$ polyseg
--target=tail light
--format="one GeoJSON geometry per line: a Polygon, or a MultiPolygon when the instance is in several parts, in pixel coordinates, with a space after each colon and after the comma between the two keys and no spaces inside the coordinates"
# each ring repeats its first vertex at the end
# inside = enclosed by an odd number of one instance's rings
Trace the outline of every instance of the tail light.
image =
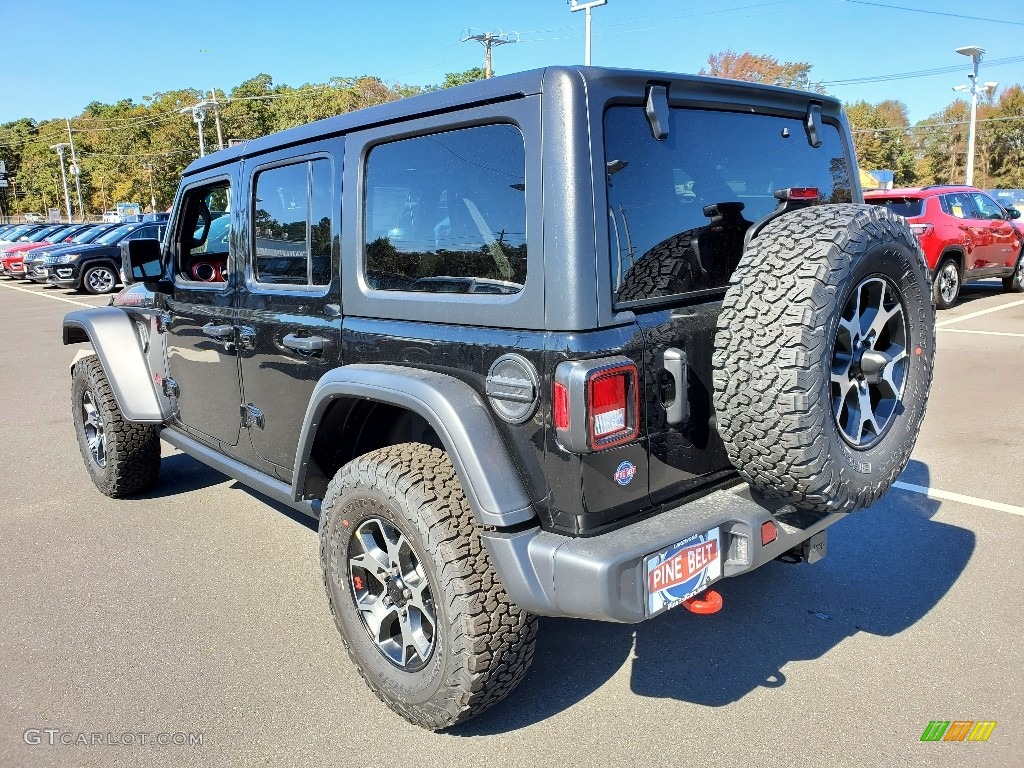
{"type": "Polygon", "coordinates": [[[917,224],[913,223],[910,225],[913,232],[919,237],[927,236],[933,232],[934,228],[933,224],[923,223],[917,224]]]}
{"type": "Polygon", "coordinates": [[[557,367],[552,395],[552,414],[557,437],[562,446],[573,452],[586,453],[614,447],[634,440],[639,435],[639,376],[637,366],[626,358],[617,357],[594,360],[563,362],[557,367]]]}

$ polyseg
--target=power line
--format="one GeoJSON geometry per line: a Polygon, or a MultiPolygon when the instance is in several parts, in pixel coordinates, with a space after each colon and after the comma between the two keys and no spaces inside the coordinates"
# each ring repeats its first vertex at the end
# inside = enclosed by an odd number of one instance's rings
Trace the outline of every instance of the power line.
{"type": "MultiPolygon", "coordinates": [[[[817,85],[828,86],[838,86],[882,82],[894,80],[907,79],[944,74],[950,74],[959,72],[964,68],[960,65],[882,75],[878,75],[838,80],[820,81],[817,85]]],[[[987,67],[1024,62],[1024,56],[1016,56],[999,59],[988,60],[984,63],[987,67]]]]}
{"type": "Polygon", "coordinates": [[[876,7],[891,10],[898,10],[938,16],[949,17],[973,21],[1004,24],[1018,26],[1024,26],[1024,22],[1012,21],[1012,20],[970,16],[968,15],[899,6],[885,4],[863,0],[845,0],[845,2],[861,5],[876,7]]]}
{"type": "MultiPolygon", "coordinates": [[[[868,128],[851,130],[851,134],[859,134],[889,132],[909,132],[921,130],[928,130],[961,125],[968,125],[970,121],[966,119],[964,120],[937,122],[923,122],[913,126],[899,127],[890,127],[868,128]]],[[[1024,115],[1019,115],[1015,116],[1008,116],[978,119],[976,123],[983,123],[1009,121],[1024,121],[1024,115]]]]}

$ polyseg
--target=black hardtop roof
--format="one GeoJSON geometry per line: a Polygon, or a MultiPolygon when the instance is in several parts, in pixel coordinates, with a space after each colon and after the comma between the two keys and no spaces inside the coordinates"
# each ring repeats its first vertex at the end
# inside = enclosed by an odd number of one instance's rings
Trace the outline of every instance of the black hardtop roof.
{"type": "Polygon", "coordinates": [[[248,157],[313,140],[399,121],[444,112],[454,108],[494,102],[540,93],[544,90],[544,82],[552,78],[567,76],[579,78],[584,85],[624,79],[661,82],[686,82],[696,87],[722,93],[740,93],[754,90],[773,93],[789,104],[810,99],[822,102],[826,113],[839,114],[841,103],[834,97],[791,89],[719,78],[653,71],[575,66],[552,66],[441,89],[327,118],[247,141],[195,160],[183,171],[186,176],[248,157]]]}

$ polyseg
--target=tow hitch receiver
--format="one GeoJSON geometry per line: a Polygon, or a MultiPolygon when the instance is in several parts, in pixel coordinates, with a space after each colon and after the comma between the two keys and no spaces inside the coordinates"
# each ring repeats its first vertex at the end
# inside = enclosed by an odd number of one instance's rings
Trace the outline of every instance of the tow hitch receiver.
{"type": "Polygon", "coordinates": [[[723,603],[722,595],[714,590],[708,589],[704,593],[682,601],[683,607],[692,612],[699,615],[708,615],[716,613],[721,610],[723,603]]]}

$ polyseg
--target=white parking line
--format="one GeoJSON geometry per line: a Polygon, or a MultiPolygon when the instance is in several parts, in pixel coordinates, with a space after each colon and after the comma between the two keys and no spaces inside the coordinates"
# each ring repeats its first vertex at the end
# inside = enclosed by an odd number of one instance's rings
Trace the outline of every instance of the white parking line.
{"type": "Polygon", "coordinates": [[[897,481],[892,486],[902,490],[924,495],[932,499],[952,501],[992,510],[1004,512],[1017,515],[1024,516],[1024,507],[1021,507],[1003,503],[926,487],[897,481]]]}
{"type": "Polygon", "coordinates": [[[84,307],[93,308],[98,305],[90,304],[63,297],[37,291],[26,288],[0,283],[0,287],[18,291],[46,298],[84,307]]]}
{"type": "Polygon", "coordinates": [[[941,321],[935,324],[937,328],[942,328],[949,325],[977,317],[1000,311],[1017,306],[1024,305],[1024,300],[1019,300],[997,306],[941,321]]]}
{"type": "Polygon", "coordinates": [[[1024,338],[1024,333],[1000,332],[962,329],[942,328],[938,328],[938,330],[950,333],[975,334],[1007,337],[1024,338]]]}

